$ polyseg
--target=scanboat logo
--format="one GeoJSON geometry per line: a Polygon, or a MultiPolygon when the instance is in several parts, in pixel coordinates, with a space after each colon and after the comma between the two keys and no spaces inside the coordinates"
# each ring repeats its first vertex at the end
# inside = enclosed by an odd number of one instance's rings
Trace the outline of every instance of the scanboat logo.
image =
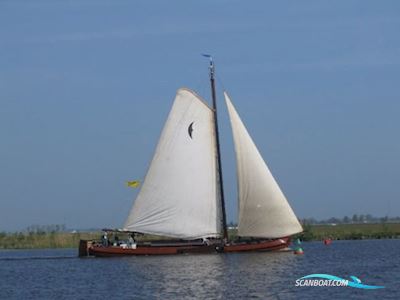
{"type": "Polygon", "coordinates": [[[311,275],[304,276],[296,280],[295,286],[298,287],[321,286],[328,287],[347,287],[347,286],[355,288],[366,289],[379,289],[384,288],[384,286],[380,286],[368,285],[362,284],[360,279],[354,276],[350,276],[351,280],[344,279],[333,275],[325,274],[309,274],[311,275]]]}

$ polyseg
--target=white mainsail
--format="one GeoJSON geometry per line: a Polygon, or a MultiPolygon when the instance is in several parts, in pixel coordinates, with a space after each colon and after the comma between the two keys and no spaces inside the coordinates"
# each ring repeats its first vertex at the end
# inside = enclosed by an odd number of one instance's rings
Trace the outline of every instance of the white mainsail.
{"type": "Polygon", "coordinates": [[[220,237],[221,228],[219,199],[217,195],[216,164],[214,118],[212,109],[198,96],[192,91],[185,89],[179,89],[173,105],[163,130],[152,161],[142,186],[124,226],[125,229],[138,232],[187,239],[192,239],[206,237],[220,237]]]}
{"type": "Polygon", "coordinates": [[[276,238],[288,236],[302,231],[302,227],[278,185],[267,166],[241,120],[226,92],[224,94],[230,118],[234,140],[237,164],[238,188],[239,208],[238,231],[238,236],[257,237],[276,238]]]}

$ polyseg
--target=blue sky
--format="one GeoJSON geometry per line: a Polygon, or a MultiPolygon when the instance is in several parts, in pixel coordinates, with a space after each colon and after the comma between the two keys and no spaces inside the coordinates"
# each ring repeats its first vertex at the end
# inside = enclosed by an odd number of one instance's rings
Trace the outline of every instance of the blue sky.
{"type": "MultiPolygon", "coordinates": [[[[199,55],[205,52],[213,54],[216,62],[220,100],[223,87],[227,89],[251,135],[298,216],[321,218],[356,214],[400,215],[399,189],[400,165],[399,119],[400,111],[400,2],[394,1],[161,1],[0,1],[0,230],[19,230],[33,224],[66,224],[69,228],[114,227],[122,226],[137,192],[124,186],[126,180],[143,178],[177,89],[187,85],[209,100],[207,61],[199,55]]],[[[220,101],[220,113],[224,175],[229,221],[236,219],[236,186],[234,154],[226,110],[220,101]]]]}

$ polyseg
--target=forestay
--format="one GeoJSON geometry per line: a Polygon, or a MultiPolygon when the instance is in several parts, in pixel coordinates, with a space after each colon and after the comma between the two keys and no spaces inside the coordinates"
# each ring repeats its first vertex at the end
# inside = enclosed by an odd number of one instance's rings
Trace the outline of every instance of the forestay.
{"type": "Polygon", "coordinates": [[[231,123],[234,140],[237,164],[238,188],[239,208],[238,231],[238,236],[258,237],[275,238],[288,236],[302,231],[302,228],[286,199],[263,159],[241,120],[232,103],[228,95],[224,93],[231,123]]]}
{"type": "Polygon", "coordinates": [[[220,206],[216,188],[216,165],[214,119],[212,111],[206,103],[192,91],[185,89],[180,89],[177,93],[174,103],[163,130],[152,161],[140,191],[135,201],[124,227],[128,230],[144,233],[187,239],[220,236],[221,227],[220,214],[220,206]]]}

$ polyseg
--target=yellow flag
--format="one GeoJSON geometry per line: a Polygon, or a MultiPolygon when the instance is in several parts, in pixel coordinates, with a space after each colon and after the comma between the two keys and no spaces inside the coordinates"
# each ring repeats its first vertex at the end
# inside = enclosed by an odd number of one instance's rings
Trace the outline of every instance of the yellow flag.
{"type": "Polygon", "coordinates": [[[127,181],[127,185],[128,187],[137,188],[140,184],[140,182],[138,181],[127,181]]]}

